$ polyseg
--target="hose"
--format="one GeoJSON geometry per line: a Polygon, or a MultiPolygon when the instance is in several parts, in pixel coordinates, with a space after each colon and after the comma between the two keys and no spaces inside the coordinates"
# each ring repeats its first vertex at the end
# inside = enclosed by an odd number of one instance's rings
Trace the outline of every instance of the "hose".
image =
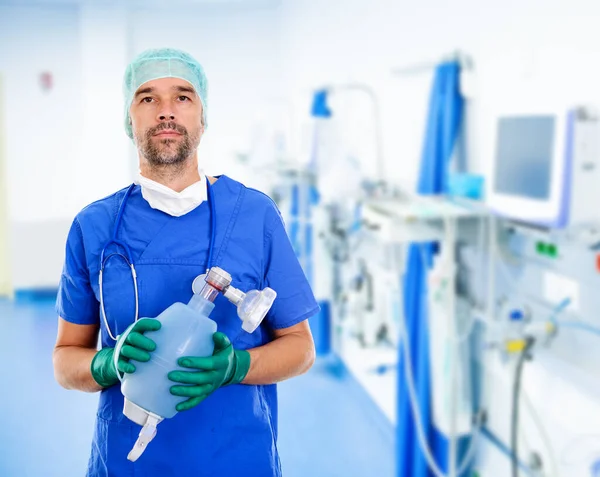
{"type": "Polygon", "coordinates": [[[518,437],[519,425],[519,402],[521,386],[521,381],[525,360],[530,358],[529,352],[534,343],[534,339],[531,337],[526,337],[526,343],[518,359],[513,386],[512,412],[511,421],[511,439],[512,457],[511,461],[512,477],[519,477],[518,437]]]}

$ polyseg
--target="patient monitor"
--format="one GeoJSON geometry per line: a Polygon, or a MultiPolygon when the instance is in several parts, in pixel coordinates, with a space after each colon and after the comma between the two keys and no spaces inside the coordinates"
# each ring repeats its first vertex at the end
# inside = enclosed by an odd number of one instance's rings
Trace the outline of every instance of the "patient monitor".
{"type": "Polygon", "coordinates": [[[488,205],[498,214],[520,221],[548,228],[561,229],[574,227],[600,231],[600,122],[597,114],[589,108],[580,107],[558,111],[554,110],[504,111],[493,116],[494,125],[491,144],[491,154],[488,197],[488,205]]]}

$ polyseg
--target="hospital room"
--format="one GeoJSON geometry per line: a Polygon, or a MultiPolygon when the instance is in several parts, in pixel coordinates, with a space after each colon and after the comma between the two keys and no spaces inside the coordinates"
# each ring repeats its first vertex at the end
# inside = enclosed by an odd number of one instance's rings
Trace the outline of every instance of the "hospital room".
{"type": "Polygon", "coordinates": [[[600,477],[600,3],[596,0],[509,0],[502,2],[425,0],[0,0],[0,421],[0,477],[600,477]]]}

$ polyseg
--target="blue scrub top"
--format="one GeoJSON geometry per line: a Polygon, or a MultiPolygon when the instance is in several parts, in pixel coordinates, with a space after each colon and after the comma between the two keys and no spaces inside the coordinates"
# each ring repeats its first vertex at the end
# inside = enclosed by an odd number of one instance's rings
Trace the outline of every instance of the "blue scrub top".
{"type": "MultiPolygon", "coordinates": [[[[268,477],[282,475],[277,446],[277,385],[246,385],[238,384],[218,389],[198,406],[159,424],[157,435],[137,462],[131,463],[126,458],[141,429],[122,414],[123,397],[119,384],[103,390],[100,395],[96,424],[87,476],[94,477],[244,476],[268,477]]],[[[236,349],[250,349],[272,341],[272,330],[290,327],[317,313],[319,308],[287,236],[279,211],[270,198],[225,176],[221,176],[212,187],[216,210],[216,232],[213,256],[214,264],[232,274],[232,285],[244,291],[269,287],[277,291],[277,298],[261,326],[252,335],[243,331],[235,307],[222,296],[217,297],[211,317],[230,339],[236,349]]],[[[191,297],[193,279],[205,271],[209,242],[209,207],[206,201],[184,216],[174,217],[151,208],[136,185],[128,201],[117,237],[130,247],[138,275],[139,317],[155,317],[175,302],[187,303],[191,297]]],[[[75,218],[67,240],[66,257],[57,300],[57,313],[71,323],[101,325],[102,346],[114,346],[100,317],[98,280],[101,250],[112,235],[118,209],[126,191],[124,189],[85,208],[75,218]]],[[[135,314],[134,290],[130,270],[124,260],[114,256],[106,264],[103,278],[105,309],[113,334],[122,333],[133,321],[135,314]]],[[[118,246],[112,245],[107,252],[123,253],[118,246]]]]}

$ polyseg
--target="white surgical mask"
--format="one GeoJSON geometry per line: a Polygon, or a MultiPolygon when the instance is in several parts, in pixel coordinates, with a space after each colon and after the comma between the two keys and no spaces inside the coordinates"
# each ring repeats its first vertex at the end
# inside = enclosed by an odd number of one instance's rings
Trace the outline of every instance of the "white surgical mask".
{"type": "Polygon", "coordinates": [[[206,176],[201,172],[201,179],[180,192],[177,192],[169,188],[164,185],[146,178],[139,173],[134,182],[140,185],[143,198],[147,201],[152,208],[163,212],[172,216],[179,217],[188,213],[198,207],[201,203],[207,199],[206,176]]]}

